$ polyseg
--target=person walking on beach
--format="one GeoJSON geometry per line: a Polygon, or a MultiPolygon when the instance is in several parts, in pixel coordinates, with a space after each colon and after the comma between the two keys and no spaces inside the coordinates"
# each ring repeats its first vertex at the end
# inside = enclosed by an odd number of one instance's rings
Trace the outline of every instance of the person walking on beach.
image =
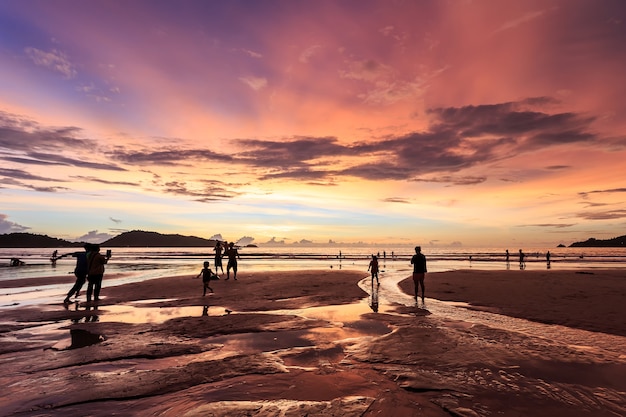
{"type": "Polygon", "coordinates": [[[505,256],[506,260],[506,266],[508,270],[510,266],[510,258],[509,260],[510,256],[509,251],[507,248],[506,250],[505,256]]]}
{"type": "Polygon", "coordinates": [[[104,265],[107,264],[110,257],[110,251],[107,251],[107,255],[106,257],[100,254],[100,245],[92,245],[91,250],[87,253],[88,271],[87,279],[88,283],[87,294],[87,302],[91,302],[93,294],[94,301],[98,302],[104,273],[105,269],[104,265]]]}
{"type": "Polygon", "coordinates": [[[219,280],[219,277],[210,269],[210,265],[208,261],[203,262],[203,268],[196,278],[202,276],[203,286],[204,287],[203,294],[205,297],[207,289],[212,293],[215,291],[209,285],[211,280],[219,280]]]}
{"type": "Polygon", "coordinates": [[[523,249],[519,249],[519,260],[520,270],[525,269],[526,265],[525,260],[525,255],[522,250],[523,249]]]}
{"type": "Polygon", "coordinates": [[[416,254],[412,256],[411,263],[413,266],[413,278],[415,290],[415,300],[417,303],[418,297],[418,292],[420,285],[422,290],[422,302],[424,302],[425,294],[425,287],[424,282],[425,278],[425,274],[427,271],[426,259],[425,255],[421,253],[421,247],[416,245],[415,250],[416,254]]]}
{"type": "Polygon", "coordinates": [[[214,262],[216,271],[214,272],[217,273],[218,268],[220,268],[223,275],[224,272],[222,264],[222,253],[223,249],[222,244],[220,241],[216,241],[215,248],[214,246],[215,255],[214,262]]]}
{"type": "Polygon", "coordinates": [[[371,280],[373,286],[374,277],[376,280],[378,286],[379,284],[379,276],[378,278],[379,273],[379,269],[378,258],[376,255],[372,255],[372,259],[369,264],[368,269],[368,271],[371,271],[371,280]]]}
{"type": "Polygon", "coordinates": [[[226,251],[225,254],[228,258],[227,269],[227,276],[226,280],[229,280],[230,276],[230,270],[233,268],[234,280],[236,280],[238,265],[237,259],[241,259],[240,258],[238,251],[234,246],[234,242],[230,242],[226,251]]]}
{"type": "Polygon", "coordinates": [[[76,258],[76,265],[74,270],[74,274],[76,278],[76,280],[63,302],[65,304],[70,304],[70,298],[75,294],[78,298],[79,293],[87,278],[88,271],[87,254],[91,248],[91,244],[87,243],[84,246],[84,252],[76,252],[62,255],[56,259],[60,259],[67,256],[71,256],[76,258]]]}

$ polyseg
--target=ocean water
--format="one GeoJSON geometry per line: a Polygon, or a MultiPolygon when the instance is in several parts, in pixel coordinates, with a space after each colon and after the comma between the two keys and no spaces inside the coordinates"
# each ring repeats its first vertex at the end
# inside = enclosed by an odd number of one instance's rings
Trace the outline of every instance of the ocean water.
{"type": "MultiPolygon", "coordinates": [[[[326,269],[331,268],[357,270],[366,271],[372,254],[378,255],[382,271],[411,273],[410,259],[414,253],[413,246],[351,246],[341,247],[337,245],[327,246],[286,245],[267,247],[240,247],[239,271],[264,271],[326,269]]],[[[197,274],[202,268],[202,263],[207,260],[213,265],[214,251],[209,247],[190,248],[112,248],[112,257],[107,266],[107,273],[122,273],[134,281],[170,275],[197,274]]],[[[624,268],[626,273],[626,248],[536,248],[526,251],[526,269],[533,270],[547,269],[564,270],[578,270],[608,268],[624,268]],[[549,266],[546,260],[546,251],[552,253],[549,266]]],[[[518,252],[514,249],[509,249],[510,254],[509,263],[505,261],[505,248],[451,248],[423,247],[422,252],[427,256],[429,273],[470,268],[494,270],[501,269],[519,269],[518,252]]],[[[68,257],[53,263],[49,260],[55,248],[0,248],[0,281],[72,274],[76,258],[68,257]],[[17,267],[9,267],[10,258],[19,258],[25,265],[17,267]]],[[[58,248],[58,255],[83,249],[58,248]]],[[[108,249],[103,247],[101,253],[108,249]]],[[[224,269],[227,263],[223,260],[224,269]]]]}

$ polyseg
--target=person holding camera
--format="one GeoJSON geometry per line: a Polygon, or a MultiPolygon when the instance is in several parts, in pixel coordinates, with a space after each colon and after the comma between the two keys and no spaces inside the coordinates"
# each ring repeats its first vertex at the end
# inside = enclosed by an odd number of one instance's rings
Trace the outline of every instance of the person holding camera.
{"type": "Polygon", "coordinates": [[[100,293],[103,276],[105,269],[104,265],[107,263],[111,256],[110,250],[107,251],[106,256],[100,254],[100,245],[93,245],[87,255],[88,267],[87,282],[88,280],[87,297],[87,302],[92,301],[92,293],[94,297],[94,301],[98,302],[100,293]]]}

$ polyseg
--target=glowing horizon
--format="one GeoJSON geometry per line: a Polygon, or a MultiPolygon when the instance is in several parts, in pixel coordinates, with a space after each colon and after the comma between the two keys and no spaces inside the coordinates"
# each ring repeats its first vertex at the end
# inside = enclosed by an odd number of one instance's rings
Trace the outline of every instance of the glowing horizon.
{"type": "Polygon", "coordinates": [[[626,53],[626,4],[612,0],[457,1],[390,2],[379,0],[294,2],[285,0],[210,2],[187,0],[172,2],[135,1],[7,0],[0,5],[0,233],[24,231],[73,240],[101,241],[127,230],[142,230],[236,240],[249,235],[258,245],[268,241],[363,242],[481,246],[551,247],[592,238],[605,239],[626,234],[626,100],[626,53]]]}

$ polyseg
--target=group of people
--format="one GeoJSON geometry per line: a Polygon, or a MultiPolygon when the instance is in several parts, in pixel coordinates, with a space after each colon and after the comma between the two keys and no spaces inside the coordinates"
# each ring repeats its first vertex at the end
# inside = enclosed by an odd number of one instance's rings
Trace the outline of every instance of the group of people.
{"type": "Polygon", "coordinates": [[[233,270],[233,279],[237,281],[238,260],[240,257],[239,253],[233,242],[223,242],[217,241],[214,248],[215,254],[214,262],[215,266],[215,273],[211,270],[209,261],[205,261],[203,264],[203,268],[200,272],[197,277],[202,276],[203,284],[203,296],[205,296],[208,288],[211,293],[215,291],[210,287],[210,281],[220,279],[217,273],[219,268],[223,274],[224,272],[222,262],[223,256],[228,258],[226,272],[227,276],[225,280],[230,280],[230,270],[233,270]]]}
{"type": "MultiPolygon", "coordinates": [[[[87,302],[95,301],[99,301],[101,288],[105,269],[105,265],[111,257],[111,252],[109,249],[105,255],[100,254],[100,246],[96,244],[86,243],[82,252],[73,252],[58,256],[56,250],[51,259],[57,260],[70,256],[76,258],[76,265],[74,271],[76,280],[63,301],[64,304],[69,304],[72,296],[78,297],[83,286],[87,281],[87,302]]],[[[233,242],[221,242],[217,241],[214,248],[215,254],[215,273],[210,268],[210,264],[207,260],[203,264],[203,268],[198,276],[202,276],[204,289],[203,297],[208,289],[211,293],[214,290],[209,286],[210,281],[220,279],[217,273],[219,268],[223,274],[222,258],[226,256],[228,260],[226,270],[227,276],[225,280],[230,280],[230,272],[232,268],[234,280],[237,280],[238,260],[240,256],[233,242]]]]}
{"type": "MultiPolygon", "coordinates": [[[[410,261],[413,266],[413,272],[412,276],[415,288],[414,293],[415,300],[417,303],[420,287],[421,289],[421,297],[423,302],[425,298],[425,275],[427,271],[426,259],[425,255],[421,252],[421,246],[415,246],[415,252],[410,261]]],[[[368,266],[368,270],[371,274],[371,281],[373,287],[374,279],[376,280],[377,285],[380,285],[379,278],[379,270],[378,255],[372,255],[372,258],[368,266]]]]}
{"type": "Polygon", "coordinates": [[[54,258],[57,260],[69,256],[76,258],[76,265],[74,272],[76,279],[74,284],[63,301],[65,305],[71,303],[70,298],[74,295],[78,297],[81,289],[87,280],[88,283],[87,292],[87,302],[91,302],[93,297],[94,302],[99,300],[102,282],[105,269],[104,265],[107,264],[112,252],[108,250],[105,255],[100,254],[100,246],[96,244],[85,243],[83,252],[76,252],[65,254],[54,258]]]}
{"type": "MultiPolygon", "coordinates": [[[[527,255],[524,253],[522,249],[519,249],[519,264],[520,270],[522,270],[526,269],[526,259],[527,255]]],[[[546,256],[547,267],[550,268],[551,266],[551,255],[550,251],[547,251],[546,256]]],[[[507,268],[508,270],[510,263],[509,257],[510,258],[509,250],[507,249],[505,252],[505,256],[507,268]]],[[[539,255],[537,252],[537,256],[539,255]]]]}
{"type": "MultiPolygon", "coordinates": [[[[100,254],[100,246],[96,244],[85,243],[83,252],[75,252],[58,256],[54,255],[55,260],[70,256],[76,258],[76,266],[74,270],[76,281],[63,300],[64,304],[70,304],[72,295],[78,297],[84,284],[88,281],[87,296],[87,302],[95,301],[99,301],[100,294],[105,267],[111,256],[111,250],[106,251],[106,255],[100,254]]],[[[219,280],[218,269],[224,274],[222,259],[227,256],[226,280],[230,280],[230,271],[233,270],[233,278],[237,281],[237,276],[239,253],[233,242],[223,242],[217,241],[214,248],[215,254],[215,272],[211,270],[209,261],[203,262],[203,268],[197,277],[202,276],[204,297],[207,291],[214,292],[210,285],[210,281],[219,280]]],[[[421,297],[423,302],[425,295],[425,289],[426,257],[421,252],[421,246],[415,246],[415,254],[410,261],[414,268],[413,279],[415,287],[415,300],[417,301],[420,287],[422,291],[421,297]]],[[[375,279],[380,286],[379,277],[378,255],[373,255],[367,270],[371,272],[372,286],[375,279]]]]}

